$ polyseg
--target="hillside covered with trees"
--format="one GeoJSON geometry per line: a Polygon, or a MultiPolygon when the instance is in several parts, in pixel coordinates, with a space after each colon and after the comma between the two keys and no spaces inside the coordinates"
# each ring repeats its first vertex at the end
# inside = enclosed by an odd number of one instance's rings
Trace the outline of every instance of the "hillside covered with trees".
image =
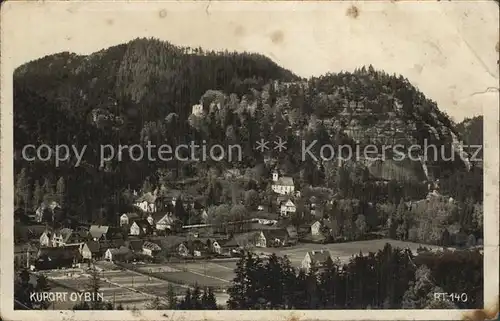
{"type": "Polygon", "coordinates": [[[406,146],[428,142],[449,150],[456,144],[460,135],[455,124],[403,76],[391,75],[368,66],[349,72],[331,73],[305,80],[282,68],[264,56],[250,53],[208,52],[200,48],[183,48],[155,39],[138,39],[85,56],[65,52],[48,56],[18,67],[14,75],[14,128],[16,156],[16,209],[21,212],[34,211],[43,200],[55,199],[66,208],[61,218],[73,217],[81,221],[116,222],[118,213],[131,209],[131,190],[150,191],[162,186],[175,188],[187,180],[195,182],[189,188],[207,205],[231,204],[252,191],[265,198],[270,168],[275,167],[293,176],[302,188],[324,187],[337,193],[339,199],[360,200],[363,210],[380,203],[396,207],[402,202],[423,199],[427,192],[427,182],[439,177],[443,186],[469,180],[478,192],[472,196],[460,195],[471,191],[450,192],[453,197],[470,204],[467,211],[460,205],[454,213],[473,228],[473,205],[482,201],[482,171],[469,170],[470,165],[466,157],[454,161],[430,160],[426,164],[416,161],[404,162],[353,160],[340,167],[328,161],[301,160],[300,141],[319,143],[311,150],[316,155],[323,144],[356,146],[398,144],[406,146]],[[132,161],[125,155],[122,161],[111,160],[100,166],[99,145],[168,144],[175,145],[192,140],[212,144],[239,144],[243,151],[243,160],[230,162],[132,161]],[[82,163],[77,168],[73,159],[56,167],[53,162],[27,162],[20,157],[20,150],[27,144],[35,144],[87,146],[82,163]],[[252,179],[240,189],[214,178],[232,167],[249,174],[252,179]],[[261,139],[273,140],[278,136],[284,138],[289,146],[286,152],[263,154],[255,150],[255,142],[261,139]],[[202,114],[191,113],[194,104],[202,105],[202,114]]]}

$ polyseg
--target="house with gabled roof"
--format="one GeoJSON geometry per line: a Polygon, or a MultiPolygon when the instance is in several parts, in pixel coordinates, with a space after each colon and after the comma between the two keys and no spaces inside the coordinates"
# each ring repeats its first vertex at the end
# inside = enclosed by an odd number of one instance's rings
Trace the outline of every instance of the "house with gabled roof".
{"type": "Polygon", "coordinates": [[[149,241],[145,241],[142,246],[142,253],[151,257],[155,256],[157,254],[161,251],[161,247],[157,244],[149,241]]]}
{"type": "Polygon", "coordinates": [[[140,219],[140,215],[136,213],[125,213],[120,216],[120,226],[128,226],[136,219],[140,219]]]}
{"type": "Polygon", "coordinates": [[[107,249],[104,256],[105,260],[109,261],[111,262],[120,260],[127,261],[132,257],[132,254],[130,250],[126,247],[124,246],[119,247],[121,248],[111,248],[107,249]]]}
{"type": "Polygon", "coordinates": [[[130,230],[129,235],[141,236],[148,235],[152,233],[152,228],[148,221],[145,219],[142,219],[138,220],[134,220],[134,221],[130,227],[130,230]]]}
{"type": "Polygon", "coordinates": [[[287,201],[281,204],[280,209],[280,213],[282,217],[287,217],[296,212],[297,209],[295,204],[293,203],[291,199],[288,199],[287,201]]]}
{"type": "Polygon", "coordinates": [[[101,240],[106,239],[107,234],[109,230],[109,226],[99,225],[91,225],[88,233],[92,239],[92,240],[97,241],[101,240]]]}
{"type": "Polygon", "coordinates": [[[329,257],[330,259],[331,257],[331,253],[327,250],[312,250],[314,251],[307,252],[303,260],[302,259],[301,268],[304,269],[308,273],[310,269],[312,265],[313,265],[319,269],[322,269],[325,265],[329,257]]]}
{"type": "Polygon", "coordinates": [[[83,260],[89,260],[98,259],[100,256],[101,251],[99,242],[92,240],[85,243],[81,246],[80,253],[82,257],[83,260]]]}
{"type": "Polygon", "coordinates": [[[241,249],[245,249],[257,247],[267,247],[267,242],[266,237],[262,231],[253,231],[251,232],[243,233],[234,235],[232,239],[225,243],[225,246],[230,247],[236,247],[241,249]]]}
{"type": "Polygon", "coordinates": [[[157,230],[161,231],[169,229],[172,229],[172,225],[174,224],[174,217],[172,213],[153,213],[148,216],[147,220],[149,224],[157,230]]]}
{"type": "Polygon", "coordinates": [[[52,242],[53,231],[51,228],[47,227],[46,227],[45,231],[42,234],[39,239],[40,246],[45,247],[50,247],[53,245],[52,242]]]}
{"type": "Polygon", "coordinates": [[[55,247],[74,245],[80,245],[84,242],[84,238],[81,234],[76,232],[71,229],[67,228],[62,228],[62,229],[54,231],[52,235],[52,246],[55,247]]]}
{"type": "Polygon", "coordinates": [[[140,209],[144,212],[149,213],[153,213],[157,211],[156,201],[157,197],[156,193],[149,192],[144,194],[135,201],[134,206],[135,206],[140,209]]]}
{"type": "Polygon", "coordinates": [[[132,252],[137,253],[141,253],[142,251],[142,246],[144,242],[144,240],[140,239],[130,239],[126,241],[124,245],[132,251],[132,252]]]}
{"type": "Polygon", "coordinates": [[[269,247],[281,247],[289,245],[289,237],[287,232],[286,229],[276,229],[272,230],[266,230],[262,232],[264,233],[266,240],[266,246],[269,247]]]}

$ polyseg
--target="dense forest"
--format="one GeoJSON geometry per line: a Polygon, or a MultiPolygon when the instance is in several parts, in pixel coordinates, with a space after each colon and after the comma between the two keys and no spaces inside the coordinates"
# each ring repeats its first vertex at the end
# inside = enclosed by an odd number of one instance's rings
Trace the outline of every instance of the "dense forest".
{"type": "Polygon", "coordinates": [[[338,201],[324,207],[324,217],[333,216],[354,224],[361,213],[369,226],[385,225],[387,218],[392,218],[393,233],[401,238],[420,240],[430,234],[435,241],[443,226],[458,224],[458,228],[481,237],[482,204],[482,170],[470,162],[460,150],[450,151],[458,155],[452,162],[430,157],[425,164],[418,161],[380,161],[352,160],[339,167],[332,161],[301,160],[300,142],[319,141],[312,150],[316,155],[321,144],[356,146],[398,144],[405,145],[431,143],[449,152],[460,140],[471,136],[463,126],[458,126],[404,77],[375,70],[372,65],[349,72],[331,73],[305,80],[280,67],[264,56],[250,53],[208,52],[200,48],[184,48],[154,39],[138,39],[86,56],[64,53],[48,56],[18,67],[14,75],[14,132],[16,185],[15,200],[17,212],[25,214],[36,209],[43,200],[55,199],[65,207],[57,223],[72,218],[78,221],[116,222],[117,214],[130,209],[133,189],[147,192],[159,188],[186,188],[202,198],[210,213],[237,205],[246,198],[250,208],[259,203],[271,203],[268,183],[271,167],[293,176],[299,190],[310,191],[309,195],[330,198],[335,194],[338,201]],[[111,160],[101,165],[98,145],[175,144],[191,141],[228,145],[239,144],[243,150],[243,160],[230,162],[131,161],[126,154],[122,161],[111,160]],[[82,163],[76,168],[74,158],[56,167],[53,161],[27,162],[20,157],[20,150],[27,144],[67,144],[86,148],[82,163]],[[407,203],[425,198],[429,182],[438,178],[445,195],[453,197],[458,203],[449,205],[444,198],[424,206],[408,207],[407,203]],[[289,146],[285,153],[260,154],[253,147],[258,139],[274,140],[276,136],[284,138],[289,146]],[[220,177],[224,171],[232,168],[239,169],[247,177],[246,182],[228,182],[220,177]],[[418,227],[429,226],[429,220],[440,220],[434,232],[418,232],[418,227]],[[202,114],[191,113],[194,104],[201,104],[202,114]],[[443,215],[436,217],[429,212],[443,208],[443,215]],[[188,186],[178,185],[190,179],[195,183],[188,186]],[[415,217],[421,217],[426,223],[415,223],[415,217]]]}

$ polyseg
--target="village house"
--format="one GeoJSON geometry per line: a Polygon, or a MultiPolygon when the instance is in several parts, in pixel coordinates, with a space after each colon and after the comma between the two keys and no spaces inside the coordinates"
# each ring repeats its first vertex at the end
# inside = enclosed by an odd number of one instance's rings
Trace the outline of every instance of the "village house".
{"type": "Polygon", "coordinates": [[[289,239],[291,243],[296,243],[298,240],[298,233],[297,228],[293,225],[289,225],[285,227],[288,234],[289,239]]]}
{"type": "Polygon", "coordinates": [[[142,219],[140,220],[135,220],[130,227],[130,230],[129,235],[140,236],[148,235],[152,233],[152,229],[149,223],[146,219],[142,219]]]}
{"type": "Polygon", "coordinates": [[[316,251],[312,250],[314,251],[307,252],[304,258],[301,263],[301,268],[308,272],[313,264],[319,269],[322,269],[327,261],[331,256],[330,252],[326,250],[322,250],[316,251]]]}
{"type": "Polygon", "coordinates": [[[174,207],[173,201],[175,197],[169,196],[157,196],[155,200],[156,210],[156,211],[166,213],[173,213],[174,207]]]}
{"type": "Polygon", "coordinates": [[[182,244],[179,244],[177,250],[178,254],[182,257],[186,257],[189,256],[189,251],[187,247],[184,243],[180,243],[182,244]]]}
{"type": "Polygon", "coordinates": [[[310,227],[311,235],[314,236],[320,236],[322,235],[321,230],[321,226],[322,226],[320,222],[319,221],[315,221],[310,227]]]}
{"type": "Polygon", "coordinates": [[[218,255],[222,254],[222,248],[220,244],[217,240],[212,240],[211,243],[210,249],[213,253],[220,254],[218,255]]]}
{"type": "Polygon", "coordinates": [[[95,260],[100,258],[101,251],[100,250],[100,243],[94,240],[92,240],[85,243],[81,246],[80,253],[82,257],[82,259],[86,261],[95,260]]]}
{"type": "Polygon", "coordinates": [[[128,261],[131,256],[131,252],[130,251],[127,247],[123,246],[119,247],[121,248],[111,248],[107,249],[104,256],[105,260],[112,262],[115,261],[119,261],[123,260],[124,261],[128,261]]]}
{"type": "Polygon", "coordinates": [[[129,250],[135,253],[141,253],[143,248],[143,245],[144,241],[140,239],[131,239],[126,242],[125,245],[129,250]]]}
{"type": "Polygon", "coordinates": [[[153,213],[155,214],[150,214],[147,219],[148,223],[157,230],[162,231],[169,229],[172,229],[172,226],[174,222],[174,218],[172,214],[170,213],[153,213]]]}
{"type": "Polygon", "coordinates": [[[289,200],[281,204],[280,211],[281,216],[283,217],[287,217],[292,214],[296,212],[296,207],[294,203],[289,199],[287,199],[289,200]]]}
{"type": "Polygon", "coordinates": [[[153,213],[157,211],[156,202],[157,197],[155,193],[147,192],[149,193],[146,193],[140,197],[135,201],[134,206],[135,206],[140,209],[144,212],[149,213],[153,213]]]}
{"type": "Polygon", "coordinates": [[[29,268],[31,264],[31,262],[35,260],[38,252],[38,248],[35,245],[27,243],[28,244],[19,245],[15,245],[14,248],[14,262],[15,266],[29,268]]]}
{"type": "Polygon", "coordinates": [[[44,218],[44,216],[48,216],[47,211],[52,218],[56,209],[61,209],[61,208],[60,204],[55,201],[50,201],[52,202],[42,202],[35,212],[35,218],[36,222],[43,222],[44,218]]]}
{"type": "Polygon", "coordinates": [[[140,215],[136,213],[125,213],[120,216],[120,225],[121,227],[130,225],[130,221],[131,222],[136,219],[140,219],[140,215]]]}
{"type": "Polygon", "coordinates": [[[52,235],[52,245],[53,247],[57,247],[73,245],[77,245],[79,246],[84,241],[84,237],[71,229],[67,228],[62,228],[62,229],[55,231],[52,235]]]}
{"type": "Polygon", "coordinates": [[[201,257],[203,253],[204,255],[208,250],[206,242],[203,242],[203,240],[196,239],[194,240],[186,241],[185,244],[190,254],[195,257],[201,257]]]}
{"type": "Polygon", "coordinates": [[[206,210],[204,209],[202,209],[200,214],[201,218],[201,221],[205,223],[207,222],[209,217],[208,218],[208,214],[206,210]]]}
{"type": "Polygon", "coordinates": [[[153,257],[155,256],[161,251],[161,247],[157,244],[152,242],[146,241],[145,241],[142,246],[142,253],[151,257],[153,257]]]}
{"type": "Polygon", "coordinates": [[[272,181],[273,179],[272,185],[271,187],[274,192],[283,195],[292,194],[295,190],[295,188],[293,178],[284,176],[283,177],[279,177],[279,173],[275,170],[272,175],[272,181]]]}
{"type": "Polygon", "coordinates": [[[264,233],[266,240],[266,246],[269,247],[281,247],[289,245],[289,237],[287,231],[284,229],[276,229],[272,230],[267,230],[262,232],[264,233]]]}
{"type": "Polygon", "coordinates": [[[234,235],[232,239],[228,241],[225,245],[231,247],[236,247],[242,249],[247,249],[257,247],[267,247],[267,241],[265,236],[262,231],[251,231],[253,232],[248,232],[234,235]]]}
{"type": "Polygon", "coordinates": [[[37,270],[71,267],[82,259],[79,252],[79,245],[72,245],[72,246],[40,248],[37,254],[37,259],[35,263],[35,266],[37,270]]]}
{"type": "Polygon", "coordinates": [[[106,239],[108,231],[109,231],[109,226],[95,225],[91,225],[88,232],[93,241],[97,241],[106,239]]]}
{"type": "Polygon", "coordinates": [[[39,243],[41,247],[48,247],[52,246],[52,237],[53,233],[52,229],[51,229],[47,227],[40,237],[39,239],[39,243]]]}

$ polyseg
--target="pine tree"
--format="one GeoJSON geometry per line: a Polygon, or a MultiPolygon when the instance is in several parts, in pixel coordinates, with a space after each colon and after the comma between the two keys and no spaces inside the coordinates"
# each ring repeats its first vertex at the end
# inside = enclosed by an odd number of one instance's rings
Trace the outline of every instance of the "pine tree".
{"type": "Polygon", "coordinates": [[[100,281],[99,273],[95,266],[96,265],[93,265],[90,270],[90,277],[88,282],[86,286],[86,291],[92,293],[92,297],[93,299],[94,300],[90,301],[89,306],[91,310],[99,310],[103,308],[103,303],[101,298],[99,298],[100,291],[100,285],[101,279],[100,281]]]}
{"type": "MultiPolygon", "coordinates": [[[[35,292],[49,292],[51,288],[45,275],[38,275],[35,288],[35,292]]],[[[50,302],[48,301],[44,301],[40,302],[37,302],[38,307],[41,309],[46,309],[50,306],[50,302]]]]}
{"type": "Polygon", "coordinates": [[[431,271],[427,266],[423,265],[418,268],[415,273],[415,282],[410,282],[410,286],[404,294],[402,304],[403,308],[416,309],[424,309],[431,304],[434,299],[434,293],[444,292],[443,290],[437,287],[432,279],[431,271]]]}
{"type": "Polygon", "coordinates": [[[148,178],[144,180],[143,185],[141,191],[144,194],[152,192],[152,187],[148,178]]]}
{"type": "Polygon", "coordinates": [[[215,295],[212,288],[210,286],[207,290],[206,288],[203,297],[203,308],[209,310],[216,310],[217,308],[217,304],[215,295]]]}
{"type": "Polygon", "coordinates": [[[22,269],[17,276],[15,280],[14,287],[14,298],[25,305],[29,308],[33,307],[30,298],[30,294],[34,291],[34,287],[30,282],[30,274],[26,269],[22,269]]]}
{"type": "Polygon", "coordinates": [[[61,207],[64,207],[66,195],[66,188],[65,181],[63,177],[60,177],[56,184],[56,196],[57,200],[61,207]]]}
{"type": "Polygon", "coordinates": [[[284,286],[283,277],[284,272],[282,269],[281,263],[279,259],[274,252],[269,258],[267,262],[264,266],[265,276],[263,291],[266,302],[271,309],[281,308],[284,304],[284,298],[283,300],[284,293],[283,284],[284,286]]]}
{"type": "Polygon", "coordinates": [[[318,269],[316,265],[312,262],[308,273],[306,277],[306,289],[308,304],[308,309],[318,309],[320,301],[319,303],[320,296],[318,284],[318,269]]]}
{"type": "Polygon", "coordinates": [[[44,201],[49,201],[54,199],[55,193],[51,180],[47,177],[44,179],[44,183],[42,187],[44,195],[44,201]]]}
{"type": "Polygon", "coordinates": [[[169,283],[167,289],[167,293],[168,309],[170,309],[172,310],[177,308],[177,303],[178,305],[177,299],[173,285],[169,283]]]}
{"type": "Polygon", "coordinates": [[[33,209],[35,209],[39,207],[43,201],[44,195],[43,189],[38,180],[36,180],[34,186],[33,199],[32,203],[33,209]]]}
{"type": "Polygon", "coordinates": [[[26,168],[23,168],[19,173],[16,178],[15,185],[15,189],[14,200],[15,208],[23,209],[26,212],[31,205],[31,189],[27,172],[26,168]]]}
{"type": "Polygon", "coordinates": [[[227,302],[229,309],[247,309],[247,285],[246,281],[247,277],[245,266],[247,257],[243,255],[239,260],[236,265],[235,272],[235,276],[228,290],[229,298],[227,302]]]}
{"type": "Polygon", "coordinates": [[[197,284],[195,284],[195,286],[192,292],[191,299],[192,309],[197,310],[199,310],[203,308],[202,303],[202,295],[200,286],[197,284]]]}
{"type": "Polygon", "coordinates": [[[326,262],[325,270],[321,273],[319,286],[320,290],[321,300],[322,307],[329,309],[336,307],[336,294],[337,281],[339,280],[338,269],[337,265],[333,261],[329,256],[326,262]]]}
{"type": "Polygon", "coordinates": [[[159,297],[155,297],[152,301],[148,302],[147,306],[146,304],[146,309],[149,310],[161,310],[163,309],[163,305],[159,297]]]}
{"type": "Polygon", "coordinates": [[[182,310],[191,310],[193,309],[192,298],[192,293],[190,288],[189,287],[186,291],[185,297],[182,299],[179,305],[179,308],[182,310]]]}

